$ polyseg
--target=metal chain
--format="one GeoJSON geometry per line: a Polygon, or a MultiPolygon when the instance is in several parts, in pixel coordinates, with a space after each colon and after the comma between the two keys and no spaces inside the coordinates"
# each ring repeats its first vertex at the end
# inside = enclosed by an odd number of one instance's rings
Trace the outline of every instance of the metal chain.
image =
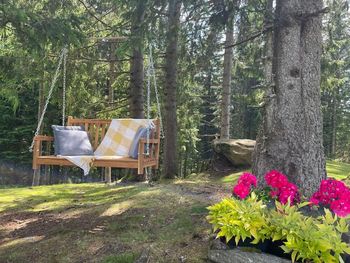
{"type": "Polygon", "coordinates": [[[66,104],[66,69],[67,57],[68,49],[65,47],[64,46],[63,53],[63,91],[62,109],[62,126],[66,125],[65,124],[65,120],[66,104]]]}
{"type": "Polygon", "coordinates": [[[160,120],[160,124],[161,138],[164,138],[164,131],[162,117],[160,105],[159,98],[158,90],[157,86],[156,77],[156,73],[154,67],[153,57],[151,51],[150,53],[150,65],[153,77],[153,81],[156,98],[157,108],[158,116],[160,120]]]}
{"type": "MultiPolygon", "coordinates": [[[[147,119],[150,120],[150,106],[151,108],[150,101],[151,82],[151,72],[150,59],[152,52],[150,47],[149,52],[149,54],[147,70],[147,97],[146,102],[147,100],[147,111],[146,116],[147,114],[147,119]]],[[[149,129],[150,125],[148,123],[147,131],[147,135],[146,150],[146,154],[148,155],[150,154],[149,149],[150,132],[149,129]]],[[[146,175],[147,177],[147,172],[146,175]]]]}
{"type": "Polygon", "coordinates": [[[53,90],[57,81],[59,75],[59,71],[61,66],[64,55],[65,49],[63,49],[60,55],[59,60],[55,73],[54,77],[52,81],[48,95],[40,117],[38,123],[34,137],[30,147],[29,146],[29,151],[32,152],[33,150],[35,140],[34,140],[37,135],[39,134],[40,128],[42,124],[49,102],[53,92],[53,90]]]}

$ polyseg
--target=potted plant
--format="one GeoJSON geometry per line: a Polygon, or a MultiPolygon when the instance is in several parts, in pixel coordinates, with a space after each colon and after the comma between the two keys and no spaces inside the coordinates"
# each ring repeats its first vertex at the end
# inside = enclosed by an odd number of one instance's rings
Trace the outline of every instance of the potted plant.
{"type": "Polygon", "coordinates": [[[342,234],[348,232],[347,218],[349,218],[350,210],[349,205],[350,189],[342,182],[332,179],[322,181],[320,188],[309,201],[304,201],[297,186],[288,181],[287,177],[276,170],[266,173],[265,178],[268,188],[264,190],[258,190],[256,176],[244,172],[233,189],[233,198],[227,198],[209,208],[208,220],[213,226],[218,238],[221,238],[232,246],[234,239],[234,246],[253,246],[265,252],[284,257],[289,257],[292,261],[321,262],[343,262],[342,255],[350,254],[350,248],[342,239],[342,234]]]}

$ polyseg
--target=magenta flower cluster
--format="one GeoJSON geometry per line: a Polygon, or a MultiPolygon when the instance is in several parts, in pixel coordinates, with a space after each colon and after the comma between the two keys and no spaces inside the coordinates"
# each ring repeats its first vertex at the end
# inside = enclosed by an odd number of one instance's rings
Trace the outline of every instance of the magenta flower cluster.
{"type": "Polygon", "coordinates": [[[282,204],[286,204],[290,199],[290,204],[292,205],[300,201],[300,197],[298,187],[294,184],[288,181],[288,178],[283,174],[278,171],[274,170],[272,170],[265,175],[265,179],[266,183],[273,189],[270,192],[271,197],[277,197],[277,198],[282,204]]]}
{"type": "Polygon", "coordinates": [[[238,182],[233,189],[233,193],[241,199],[245,199],[249,194],[252,186],[256,187],[257,185],[257,180],[255,176],[249,173],[243,173],[239,179],[238,182]]]}
{"type": "Polygon", "coordinates": [[[313,194],[310,201],[313,205],[329,205],[330,209],[336,214],[341,217],[345,217],[350,214],[350,189],[341,181],[333,179],[328,179],[326,180],[322,180],[318,191],[313,194]]]}
{"type": "MultiPolygon", "coordinates": [[[[350,188],[346,186],[343,182],[333,179],[329,179],[325,180],[322,180],[319,190],[313,194],[310,200],[311,205],[322,205],[329,206],[334,213],[340,217],[345,217],[350,215],[350,188]]],[[[290,199],[290,204],[293,205],[300,202],[300,194],[297,186],[293,183],[289,182],[287,176],[275,170],[273,170],[265,174],[265,180],[267,184],[271,189],[269,194],[273,198],[277,198],[282,204],[286,204],[290,199]]],[[[241,199],[245,199],[250,193],[253,187],[257,187],[257,178],[252,174],[244,172],[233,189],[233,194],[241,199]]]]}

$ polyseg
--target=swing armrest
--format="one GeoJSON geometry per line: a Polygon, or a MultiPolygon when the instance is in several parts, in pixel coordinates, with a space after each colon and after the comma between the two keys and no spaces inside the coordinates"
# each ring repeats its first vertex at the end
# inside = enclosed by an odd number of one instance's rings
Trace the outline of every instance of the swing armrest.
{"type": "MultiPolygon", "coordinates": [[[[54,137],[50,136],[38,135],[34,137],[33,157],[33,169],[38,169],[39,167],[37,161],[40,156],[42,156],[42,142],[46,142],[51,143],[53,140],[54,142],[54,137]]],[[[49,144],[48,147],[50,147],[49,144]]]]}
{"type": "Polygon", "coordinates": [[[34,141],[54,141],[54,137],[50,136],[41,135],[37,135],[36,137],[35,135],[34,141]]]}

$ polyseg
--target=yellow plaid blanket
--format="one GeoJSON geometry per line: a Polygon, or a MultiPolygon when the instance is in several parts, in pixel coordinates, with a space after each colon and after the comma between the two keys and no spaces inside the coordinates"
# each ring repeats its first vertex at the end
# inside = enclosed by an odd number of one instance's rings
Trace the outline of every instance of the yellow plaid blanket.
{"type": "Polygon", "coordinates": [[[120,156],[128,156],[130,148],[136,134],[140,127],[146,127],[150,124],[150,120],[146,119],[114,119],[111,123],[107,132],[104,138],[101,143],[96,150],[95,153],[96,156],[111,156],[115,155],[120,156]]]}
{"type": "Polygon", "coordinates": [[[93,156],[63,156],[68,160],[84,170],[84,175],[88,174],[91,166],[92,166],[94,159],[100,159],[104,157],[112,158],[118,156],[129,156],[129,151],[136,134],[140,127],[147,127],[151,125],[152,120],[144,119],[113,119],[110,125],[104,138],[100,144],[95,151],[93,156]]]}

